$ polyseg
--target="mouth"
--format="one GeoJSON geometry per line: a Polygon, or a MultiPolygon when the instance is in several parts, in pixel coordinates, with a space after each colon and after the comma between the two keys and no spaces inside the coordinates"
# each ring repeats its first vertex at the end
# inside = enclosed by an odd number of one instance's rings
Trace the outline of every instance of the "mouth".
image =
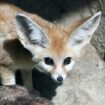
{"type": "Polygon", "coordinates": [[[57,85],[62,85],[63,83],[63,81],[58,81],[52,78],[57,85]]]}

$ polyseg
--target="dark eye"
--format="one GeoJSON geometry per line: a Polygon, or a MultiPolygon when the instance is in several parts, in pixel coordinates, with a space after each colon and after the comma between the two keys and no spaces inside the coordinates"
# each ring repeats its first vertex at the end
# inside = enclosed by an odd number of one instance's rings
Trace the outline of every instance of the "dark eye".
{"type": "Polygon", "coordinates": [[[70,64],[71,60],[71,57],[68,57],[64,59],[64,65],[70,64]]]}
{"type": "Polygon", "coordinates": [[[46,57],[45,59],[44,57],[44,62],[48,65],[54,65],[53,59],[52,59],[48,57],[46,57]]]}

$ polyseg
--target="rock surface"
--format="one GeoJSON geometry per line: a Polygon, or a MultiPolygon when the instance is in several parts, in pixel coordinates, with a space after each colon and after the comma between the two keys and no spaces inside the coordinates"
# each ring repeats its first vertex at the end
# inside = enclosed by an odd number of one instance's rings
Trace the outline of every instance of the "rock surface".
{"type": "Polygon", "coordinates": [[[44,98],[42,98],[38,96],[36,96],[36,97],[29,93],[28,92],[24,87],[18,86],[1,86],[0,89],[0,105],[53,105],[51,102],[44,98]]]}
{"type": "Polygon", "coordinates": [[[95,48],[93,46],[89,45],[88,45],[86,49],[86,53],[81,58],[75,66],[74,70],[70,72],[70,73],[67,79],[62,86],[58,87],[56,91],[57,91],[57,95],[53,98],[54,105],[105,105],[105,66],[104,62],[100,59],[96,52],[95,48]]]}

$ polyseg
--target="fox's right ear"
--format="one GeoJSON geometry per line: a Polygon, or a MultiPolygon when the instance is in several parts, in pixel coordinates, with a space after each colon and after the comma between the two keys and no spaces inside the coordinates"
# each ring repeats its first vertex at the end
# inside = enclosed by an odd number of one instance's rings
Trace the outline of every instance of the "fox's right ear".
{"type": "Polygon", "coordinates": [[[17,34],[18,36],[20,41],[25,48],[32,52],[33,52],[33,49],[35,49],[35,46],[40,46],[38,47],[43,48],[48,47],[48,39],[46,34],[42,28],[35,22],[25,15],[21,14],[17,14],[19,15],[16,15],[16,25],[15,23],[16,27],[17,34]]]}
{"type": "Polygon", "coordinates": [[[77,53],[78,52],[79,53],[85,45],[87,45],[90,41],[94,33],[97,29],[99,25],[101,17],[101,14],[103,13],[99,12],[97,13],[84,22],[82,25],[75,30],[74,31],[71,35],[69,39],[69,43],[71,47],[75,49],[77,53]]]}

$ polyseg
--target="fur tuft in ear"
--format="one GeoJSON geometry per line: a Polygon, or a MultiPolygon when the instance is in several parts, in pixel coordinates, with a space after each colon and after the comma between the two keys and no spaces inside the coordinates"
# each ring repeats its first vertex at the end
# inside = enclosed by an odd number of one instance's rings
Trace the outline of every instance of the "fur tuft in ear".
{"type": "Polygon", "coordinates": [[[74,31],[70,37],[69,42],[71,47],[75,48],[77,51],[80,51],[85,45],[89,43],[94,33],[97,29],[99,25],[101,17],[101,14],[103,13],[99,12],[97,13],[90,18],[83,24],[77,29],[74,31]]]}
{"type": "Polygon", "coordinates": [[[16,30],[19,37],[19,39],[25,48],[27,48],[27,45],[37,45],[44,48],[48,46],[48,39],[45,32],[44,33],[44,29],[43,31],[42,29],[38,24],[33,21],[28,17],[22,14],[18,14],[16,17],[16,30]]]}

